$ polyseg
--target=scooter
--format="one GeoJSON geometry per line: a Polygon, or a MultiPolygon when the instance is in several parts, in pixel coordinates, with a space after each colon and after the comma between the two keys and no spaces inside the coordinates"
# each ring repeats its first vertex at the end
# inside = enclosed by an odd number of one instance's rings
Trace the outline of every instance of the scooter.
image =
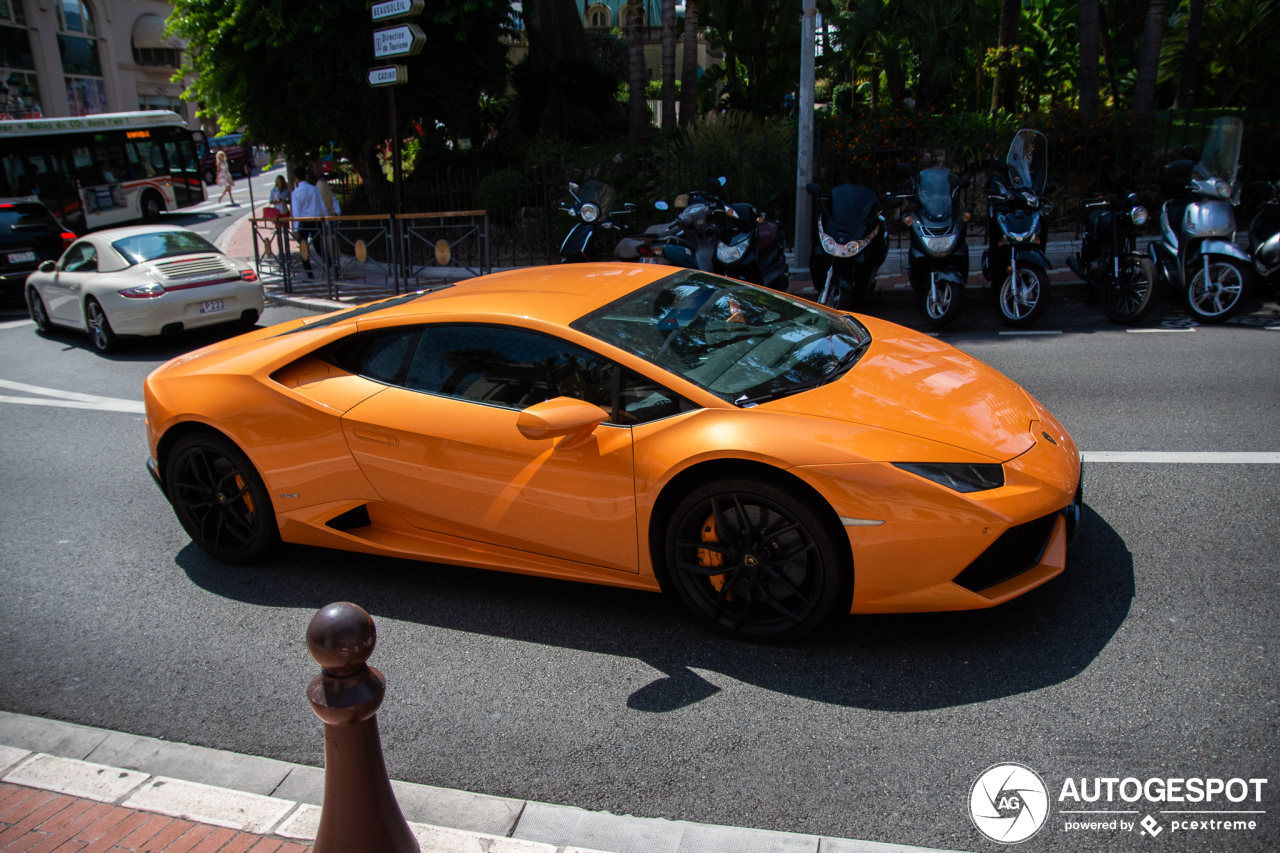
{"type": "MultiPolygon", "coordinates": [[[[761,285],[784,292],[788,290],[789,278],[781,227],[778,222],[767,219],[766,211],[745,203],[727,204],[723,210],[729,221],[720,233],[716,256],[716,272],[729,277],[761,285]]],[[[777,203],[781,197],[776,195],[770,200],[769,205],[777,203]]]]}
{"type": "Polygon", "coordinates": [[[1261,186],[1268,196],[1251,222],[1248,232],[1250,251],[1256,276],[1255,281],[1261,290],[1271,294],[1280,286],[1280,186],[1275,182],[1266,182],[1261,186]]]}
{"type": "MultiPolygon", "coordinates": [[[[723,208],[719,197],[709,192],[696,191],[677,196],[673,205],[681,211],[671,222],[650,227],[642,239],[646,248],[639,249],[642,258],[646,250],[659,257],[661,262],[676,266],[714,272],[715,256],[719,241],[719,229],[714,220],[723,208]]],[[[666,201],[659,201],[654,206],[664,212],[670,208],[666,201]]],[[[723,175],[716,180],[722,188],[727,180],[723,175]]]]}
{"type": "Polygon", "coordinates": [[[1161,239],[1150,244],[1150,257],[1165,281],[1182,297],[1193,318],[1206,323],[1221,323],[1239,312],[1248,299],[1250,257],[1233,242],[1236,226],[1233,206],[1239,203],[1240,183],[1236,176],[1243,133],[1243,122],[1237,117],[1223,117],[1215,121],[1198,162],[1188,159],[1173,161],[1160,168],[1159,185],[1168,197],[1161,212],[1161,239]]]}
{"type": "Polygon", "coordinates": [[[875,191],[865,186],[846,183],[833,188],[829,197],[823,195],[820,184],[810,183],[806,188],[809,195],[819,201],[822,210],[817,227],[817,244],[810,256],[810,267],[821,304],[840,310],[850,310],[873,289],[877,272],[887,256],[888,246],[883,205],[875,191]]]}
{"type": "Polygon", "coordinates": [[[1099,294],[1105,313],[1112,322],[1119,324],[1132,324],[1144,318],[1154,306],[1155,283],[1153,263],[1136,246],[1137,228],[1148,222],[1148,212],[1139,202],[1138,195],[1131,193],[1114,200],[1100,197],[1081,202],[1087,214],[1079,252],[1067,259],[1067,266],[1099,294]]]}
{"type": "MultiPolygon", "coordinates": [[[[966,286],[969,270],[969,257],[966,235],[971,213],[955,204],[955,191],[969,186],[969,180],[955,175],[948,168],[937,167],[923,170],[912,179],[909,190],[902,198],[913,203],[911,210],[901,218],[911,231],[908,261],[909,282],[923,305],[927,321],[936,328],[944,328],[956,319],[964,307],[966,286]]],[[[910,166],[900,162],[898,170],[911,175],[910,166]]]]}
{"type": "Polygon", "coordinates": [[[574,216],[579,220],[566,236],[560,248],[560,263],[585,262],[589,260],[591,240],[597,228],[618,230],[619,226],[612,221],[612,217],[633,212],[637,207],[632,203],[625,204],[622,210],[614,211],[615,191],[609,184],[592,179],[581,185],[572,182],[567,186],[574,199],[574,204],[562,204],[559,209],[574,216]]]}
{"type": "Polygon", "coordinates": [[[997,291],[999,308],[1004,322],[1017,328],[1032,325],[1047,309],[1049,297],[1048,269],[1052,267],[1043,250],[1047,240],[1047,217],[1053,206],[1044,196],[1053,189],[1047,181],[1048,146],[1046,137],[1038,131],[1024,129],[1017,132],[1006,157],[1006,172],[993,171],[988,187],[989,212],[988,221],[989,246],[982,256],[982,273],[997,291]]]}

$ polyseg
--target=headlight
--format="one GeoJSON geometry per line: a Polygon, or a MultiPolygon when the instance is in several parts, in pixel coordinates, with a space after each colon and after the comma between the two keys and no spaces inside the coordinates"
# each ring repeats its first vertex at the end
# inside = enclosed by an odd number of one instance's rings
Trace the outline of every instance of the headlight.
{"type": "Polygon", "coordinates": [[[1230,198],[1233,191],[1231,185],[1228,183],[1219,179],[1215,179],[1214,184],[1215,190],[1220,197],[1225,198],[1230,198]]]}
{"type": "Polygon", "coordinates": [[[730,264],[738,262],[744,254],[750,242],[744,239],[743,241],[735,245],[720,243],[717,250],[717,259],[723,263],[730,264]]]}
{"type": "Polygon", "coordinates": [[[956,241],[958,237],[958,232],[949,235],[937,236],[930,236],[924,235],[924,242],[930,252],[941,253],[949,251],[956,241]]]}
{"type": "Polygon", "coordinates": [[[580,208],[580,216],[584,222],[590,223],[596,221],[601,213],[599,209],[595,204],[587,203],[580,208]]]}
{"type": "Polygon", "coordinates": [[[893,463],[896,467],[957,491],[965,493],[995,489],[1004,485],[1004,474],[1002,465],[995,463],[893,463]]]}
{"type": "Polygon", "coordinates": [[[1134,224],[1140,226],[1144,225],[1148,220],[1148,212],[1143,206],[1135,206],[1131,211],[1130,215],[1134,224]]]}
{"type": "Polygon", "coordinates": [[[120,295],[130,298],[141,299],[158,297],[166,293],[165,289],[160,283],[151,283],[128,289],[119,291],[120,295]]]}
{"type": "Polygon", "coordinates": [[[820,217],[819,227],[821,236],[820,240],[823,248],[831,257],[850,257],[863,250],[878,234],[880,226],[876,225],[865,238],[842,244],[837,243],[822,227],[823,223],[820,217]]]}

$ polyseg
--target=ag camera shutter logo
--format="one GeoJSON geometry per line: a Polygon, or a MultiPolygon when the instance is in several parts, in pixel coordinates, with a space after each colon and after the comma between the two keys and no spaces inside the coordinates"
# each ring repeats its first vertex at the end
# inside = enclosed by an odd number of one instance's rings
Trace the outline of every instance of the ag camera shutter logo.
{"type": "Polygon", "coordinates": [[[991,766],[980,775],[972,787],[969,800],[969,812],[976,828],[989,839],[1004,844],[1015,844],[1029,839],[1041,829],[1048,817],[1049,801],[1046,787],[1040,776],[1024,765],[1013,763],[1002,763],[991,766]]]}

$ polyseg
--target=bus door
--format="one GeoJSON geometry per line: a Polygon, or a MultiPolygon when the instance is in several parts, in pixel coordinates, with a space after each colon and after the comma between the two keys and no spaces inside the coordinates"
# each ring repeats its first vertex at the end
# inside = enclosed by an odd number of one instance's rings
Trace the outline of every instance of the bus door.
{"type": "Polygon", "coordinates": [[[194,143],[190,136],[184,134],[165,141],[164,146],[167,157],[177,206],[181,208],[197,204],[205,200],[204,184],[200,172],[194,143]]]}

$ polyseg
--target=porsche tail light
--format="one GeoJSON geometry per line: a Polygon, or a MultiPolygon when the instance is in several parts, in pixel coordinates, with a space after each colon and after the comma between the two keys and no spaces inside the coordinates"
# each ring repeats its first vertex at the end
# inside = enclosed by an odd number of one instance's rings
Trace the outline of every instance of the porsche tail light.
{"type": "Polygon", "coordinates": [[[254,270],[245,270],[241,272],[241,277],[244,281],[253,282],[258,280],[258,276],[254,270]]]}
{"type": "Polygon", "coordinates": [[[163,295],[166,291],[162,285],[156,282],[120,291],[119,294],[127,298],[138,299],[156,298],[163,295]]]}

